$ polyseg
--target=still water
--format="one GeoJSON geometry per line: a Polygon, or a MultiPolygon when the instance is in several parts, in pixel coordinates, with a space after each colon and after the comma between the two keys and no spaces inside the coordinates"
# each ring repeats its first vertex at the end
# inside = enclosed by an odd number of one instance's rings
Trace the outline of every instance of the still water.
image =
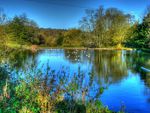
{"type": "MultiPolygon", "coordinates": [[[[105,87],[104,91],[98,99],[102,101],[102,103],[110,109],[118,112],[121,108],[122,105],[127,113],[150,113],[150,72],[145,72],[140,68],[142,67],[150,69],[150,54],[138,51],[115,50],[74,50],[52,49],[46,49],[44,50],[39,50],[38,52],[34,53],[26,51],[20,52],[19,53],[15,52],[13,56],[10,59],[10,63],[14,61],[16,62],[16,67],[20,68],[26,68],[27,64],[28,64],[34,61],[35,65],[37,65],[37,68],[44,70],[47,65],[53,70],[58,71],[63,68],[70,74],[77,73],[79,69],[86,75],[85,80],[86,85],[86,78],[92,71],[94,74],[94,78],[95,86],[101,85],[105,87]]],[[[90,95],[94,95],[94,89],[91,89],[90,95]]]]}

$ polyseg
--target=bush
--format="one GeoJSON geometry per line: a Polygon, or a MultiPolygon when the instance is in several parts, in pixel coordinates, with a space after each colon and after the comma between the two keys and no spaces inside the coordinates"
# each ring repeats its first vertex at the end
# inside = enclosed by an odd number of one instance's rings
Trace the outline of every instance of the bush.
{"type": "Polygon", "coordinates": [[[50,37],[45,38],[45,44],[48,46],[52,46],[50,47],[56,46],[56,39],[54,37],[50,36],[50,37]]]}
{"type": "MultiPolygon", "coordinates": [[[[4,113],[15,113],[19,112],[20,113],[24,112],[29,113],[45,113],[49,112],[54,113],[61,113],[65,112],[70,113],[89,113],[93,112],[98,113],[109,113],[111,112],[100,103],[102,102],[96,101],[96,103],[93,101],[85,101],[85,96],[89,96],[88,91],[90,91],[94,86],[91,84],[93,80],[94,79],[89,79],[92,81],[89,81],[90,86],[88,85],[89,87],[83,85],[84,81],[83,83],[85,77],[83,73],[79,70],[78,74],[75,74],[70,78],[63,69],[61,70],[57,73],[53,70],[52,70],[48,67],[45,73],[38,70],[37,71],[34,69],[34,65],[30,65],[32,66],[28,66],[28,67],[30,71],[28,71],[28,69],[23,71],[23,72],[26,76],[18,75],[20,78],[17,79],[17,82],[11,81],[7,82],[11,85],[7,85],[9,96],[6,96],[2,95],[2,97],[0,101],[0,111],[4,113]],[[82,99],[77,99],[76,97],[77,95],[81,95],[82,99]],[[33,71],[34,73],[31,72],[33,71]]],[[[104,91],[100,87],[98,93],[100,94],[104,91]]],[[[91,78],[94,76],[92,75],[91,74],[91,78]]]]}

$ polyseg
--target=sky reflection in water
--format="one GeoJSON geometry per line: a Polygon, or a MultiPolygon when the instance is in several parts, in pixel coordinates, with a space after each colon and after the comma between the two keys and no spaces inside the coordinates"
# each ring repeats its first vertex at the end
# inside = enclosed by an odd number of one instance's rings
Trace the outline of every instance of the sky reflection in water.
{"type": "MultiPolygon", "coordinates": [[[[99,98],[103,103],[103,104],[108,106],[111,110],[115,110],[116,111],[120,110],[121,105],[125,105],[125,110],[129,113],[150,113],[150,77],[148,77],[148,73],[142,72],[141,67],[142,66],[147,67],[145,68],[150,68],[150,54],[145,53],[136,51],[128,51],[122,50],[119,51],[115,50],[111,51],[101,50],[100,51],[96,50],[87,50],[89,51],[81,50],[74,50],[52,49],[48,49],[46,50],[41,50],[36,53],[32,54],[24,54],[28,56],[29,57],[25,57],[23,65],[25,66],[27,64],[32,62],[30,61],[35,61],[35,63],[39,69],[43,69],[43,71],[48,66],[50,66],[52,70],[54,70],[58,71],[63,67],[70,75],[74,73],[77,73],[79,69],[85,74],[86,74],[85,81],[85,85],[88,80],[89,80],[88,73],[90,72],[94,72],[94,81],[95,87],[99,85],[107,87],[99,98]]],[[[94,89],[89,92],[89,93],[94,95],[94,89]]]]}

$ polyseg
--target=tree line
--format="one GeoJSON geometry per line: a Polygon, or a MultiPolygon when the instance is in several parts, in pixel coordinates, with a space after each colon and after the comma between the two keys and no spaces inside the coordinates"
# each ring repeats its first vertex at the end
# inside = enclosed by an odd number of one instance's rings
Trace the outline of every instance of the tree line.
{"type": "Polygon", "coordinates": [[[12,19],[8,19],[8,18],[2,9],[0,9],[0,36],[2,42],[7,42],[9,40],[16,42],[22,45],[25,44],[33,44],[46,46],[53,47],[91,47],[95,48],[96,47],[100,48],[103,47],[118,47],[120,48],[126,46],[126,47],[143,48],[150,48],[150,5],[147,9],[147,11],[141,22],[136,21],[132,21],[134,20],[133,15],[129,14],[126,14],[122,11],[116,8],[108,8],[106,9],[101,6],[99,8],[95,10],[91,10],[91,9],[86,10],[86,15],[80,20],[79,25],[81,27],[74,29],[49,29],[39,28],[36,22],[30,19],[24,14],[17,16],[13,17],[12,19]]]}

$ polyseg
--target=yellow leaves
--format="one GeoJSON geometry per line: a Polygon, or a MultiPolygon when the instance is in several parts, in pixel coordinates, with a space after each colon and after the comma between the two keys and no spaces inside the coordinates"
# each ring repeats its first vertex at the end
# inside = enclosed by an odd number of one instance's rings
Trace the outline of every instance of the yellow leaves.
{"type": "Polygon", "coordinates": [[[56,38],[52,36],[48,36],[50,37],[45,38],[45,44],[48,46],[52,46],[52,47],[56,45],[56,38]]]}
{"type": "Polygon", "coordinates": [[[10,96],[8,90],[9,90],[8,87],[8,80],[6,78],[6,83],[4,87],[3,88],[3,96],[9,98],[10,98],[10,96]]]}
{"type": "Polygon", "coordinates": [[[69,30],[66,32],[64,34],[65,37],[69,37],[70,38],[75,37],[81,33],[81,31],[77,29],[72,29],[70,30],[69,30]]]}
{"type": "Polygon", "coordinates": [[[20,111],[19,109],[19,113],[34,113],[32,112],[31,112],[25,105],[20,111]]]}
{"type": "Polygon", "coordinates": [[[38,104],[41,109],[41,113],[47,113],[47,111],[53,111],[53,108],[55,104],[55,101],[53,101],[50,99],[50,95],[46,93],[39,90],[38,95],[37,93],[36,99],[38,104]]]}

